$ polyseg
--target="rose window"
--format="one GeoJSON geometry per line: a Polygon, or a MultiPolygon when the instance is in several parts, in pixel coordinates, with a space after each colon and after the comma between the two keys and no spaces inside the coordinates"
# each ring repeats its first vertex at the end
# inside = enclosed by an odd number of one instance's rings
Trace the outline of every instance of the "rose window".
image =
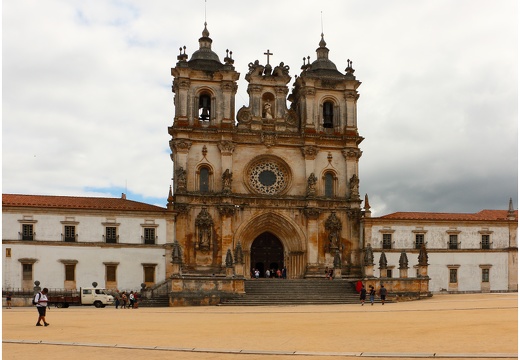
{"type": "Polygon", "coordinates": [[[268,160],[264,160],[254,164],[254,165],[250,167],[249,174],[249,185],[253,191],[261,194],[272,195],[278,194],[282,192],[286,189],[288,181],[288,173],[286,167],[274,161],[268,160]]]}

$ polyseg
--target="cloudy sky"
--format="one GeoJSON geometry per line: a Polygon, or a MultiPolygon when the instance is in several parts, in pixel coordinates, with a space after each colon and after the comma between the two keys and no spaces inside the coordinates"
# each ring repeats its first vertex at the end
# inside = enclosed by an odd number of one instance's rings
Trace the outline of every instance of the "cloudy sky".
{"type": "Polygon", "coordinates": [[[313,61],[323,29],[330,59],[343,71],[351,59],[359,81],[358,122],[363,155],[360,161],[360,193],[368,193],[374,217],[397,211],[476,212],[482,209],[506,209],[511,196],[517,209],[518,179],[518,6],[516,0],[373,0],[281,1],[207,0],[195,0],[133,0],[93,1],[71,0],[3,0],[2,107],[2,193],[86,196],[120,196],[124,191],[129,199],[165,206],[172,173],[167,128],[172,124],[174,112],[170,68],[175,66],[179,47],[186,45],[189,56],[197,49],[206,16],[214,51],[223,59],[227,49],[232,50],[236,69],[241,73],[236,110],[247,103],[246,64],[258,59],[265,64],[265,50],[272,51],[271,63],[289,65],[291,77],[300,73],[302,58],[310,55],[313,61]]]}

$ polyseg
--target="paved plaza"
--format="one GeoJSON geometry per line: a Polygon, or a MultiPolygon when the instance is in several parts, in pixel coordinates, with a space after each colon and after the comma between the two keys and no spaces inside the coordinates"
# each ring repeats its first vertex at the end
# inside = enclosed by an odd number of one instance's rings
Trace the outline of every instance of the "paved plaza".
{"type": "Polygon", "coordinates": [[[518,298],[516,293],[494,294],[439,295],[420,301],[381,304],[349,305],[233,307],[220,306],[171,308],[143,308],[132,310],[122,310],[113,308],[73,307],[66,309],[51,308],[47,313],[48,327],[36,327],[37,310],[30,307],[3,309],[2,316],[3,359],[73,360],[94,359],[181,359],[196,360],[203,359],[246,360],[263,359],[289,360],[302,359],[316,360],[335,359],[385,359],[432,358],[453,359],[518,358],[518,298]]]}

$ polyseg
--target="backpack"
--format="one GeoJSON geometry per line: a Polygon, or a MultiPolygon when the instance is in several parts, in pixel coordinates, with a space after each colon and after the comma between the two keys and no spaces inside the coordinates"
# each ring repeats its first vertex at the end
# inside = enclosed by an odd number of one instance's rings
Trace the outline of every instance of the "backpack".
{"type": "Polygon", "coordinates": [[[32,304],[35,305],[37,305],[39,300],[41,297],[40,293],[37,293],[32,300],[32,304]],[[36,297],[39,296],[37,301],[36,297]]]}

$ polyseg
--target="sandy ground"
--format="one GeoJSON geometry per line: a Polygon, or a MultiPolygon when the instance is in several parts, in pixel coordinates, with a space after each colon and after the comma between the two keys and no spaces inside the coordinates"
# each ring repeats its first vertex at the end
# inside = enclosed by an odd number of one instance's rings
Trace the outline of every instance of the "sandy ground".
{"type": "Polygon", "coordinates": [[[518,332],[518,294],[469,294],[465,295],[438,295],[426,300],[388,304],[297,306],[146,308],[126,310],[112,308],[74,307],[66,309],[51,308],[47,313],[48,327],[36,327],[37,311],[32,307],[3,309],[2,316],[3,359],[71,359],[78,360],[99,358],[168,359],[242,359],[246,360],[263,359],[292,360],[302,358],[311,360],[338,359],[365,359],[429,357],[448,359],[467,358],[517,358],[518,332]]]}

